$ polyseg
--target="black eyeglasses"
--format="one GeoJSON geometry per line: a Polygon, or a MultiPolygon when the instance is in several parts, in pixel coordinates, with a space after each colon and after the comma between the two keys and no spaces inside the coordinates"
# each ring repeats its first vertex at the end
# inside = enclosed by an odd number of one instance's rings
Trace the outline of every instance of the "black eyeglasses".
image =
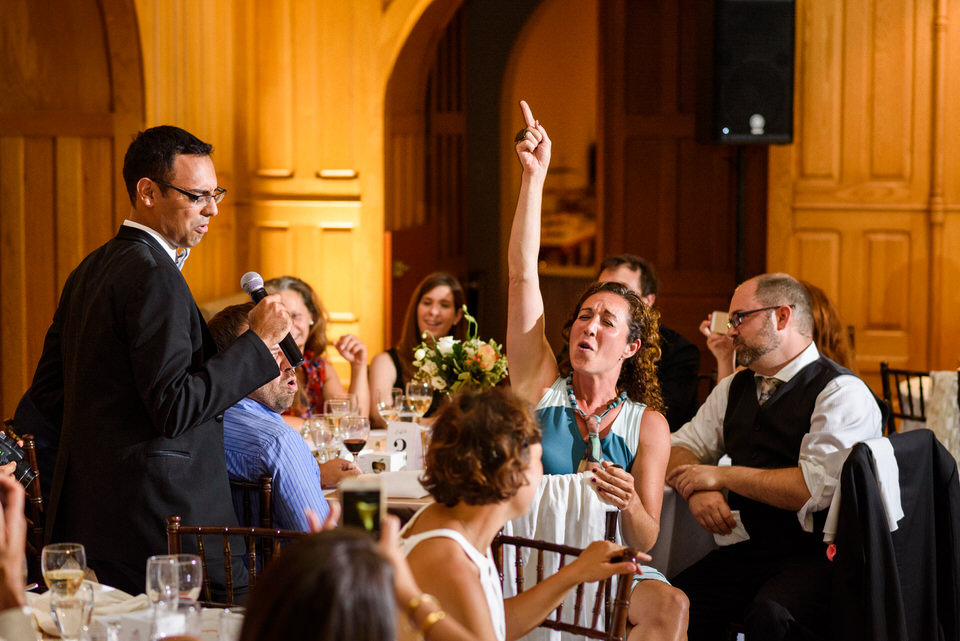
{"type": "Polygon", "coordinates": [[[223,199],[226,193],[226,189],[217,186],[212,194],[199,195],[178,187],[167,182],[158,180],[157,183],[168,187],[188,197],[192,204],[197,204],[205,207],[211,200],[215,203],[220,203],[223,199]]]}
{"type": "MultiPolygon", "coordinates": [[[[746,311],[738,312],[733,312],[730,316],[728,322],[728,328],[737,329],[742,323],[745,317],[757,313],[765,311],[777,309],[783,305],[775,305],[746,311]]],[[[786,305],[791,308],[794,308],[794,305],[786,305]]]]}

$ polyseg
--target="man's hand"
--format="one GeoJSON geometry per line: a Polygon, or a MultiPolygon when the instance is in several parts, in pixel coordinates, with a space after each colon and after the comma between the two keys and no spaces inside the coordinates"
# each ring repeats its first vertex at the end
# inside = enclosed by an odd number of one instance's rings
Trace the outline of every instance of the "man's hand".
{"type": "Polygon", "coordinates": [[[263,341],[268,348],[272,350],[289,333],[292,326],[292,321],[282,302],[279,294],[272,294],[261,300],[248,314],[248,322],[250,327],[263,341]]]}
{"type": "Polygon", "coordinates": [[[340,481],[345,477],[358,476],[361,474],[361,470],[352,462],[339,458],[335,458],[320,465],[322,487],[329,488],[337,487],[340,481]]]}
{"type": "Polygon", "coordinates": [[[731,512],[729,506],[722,493],[718,491],[700,491],[693,494],[688,500],[689,509],[700,525],[706,530],[715,534],[729,534],[736,525],[736,521],[731,512]]]}
{"type": "Polygon", "coordinates": [[[724,472],[719,466],[697,464],[695,465],[680,465],[673,469],[666,477],[666,483],[676,489],[684,499],[688,500],[694,492],[708,490],[721,490],[725,488],[724,477],[724,472]]]}

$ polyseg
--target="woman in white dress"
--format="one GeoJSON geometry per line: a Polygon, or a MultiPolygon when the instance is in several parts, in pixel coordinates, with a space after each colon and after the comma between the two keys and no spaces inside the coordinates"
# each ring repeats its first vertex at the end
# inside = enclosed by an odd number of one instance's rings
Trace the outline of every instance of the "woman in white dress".
{"type": "Polygon", "coordinates": [[[620,573],[637,571],[634,562],[614,560],[625,548],[607,541],[593,543],[578,557],[549,578],[504,602],[498,575],[489,551],[493,539],[506,522],[527,512],[542,475],[540,433],[522,401],[507,390],[496,389],[480,393],[468,392],[453,398],[437,419],[427,457],[424,485],[436,500],[415,515],[401,533],[401,541],[418,586],[436,597],[444,611],[482,641],[502,641],[521,637],[541,622],[578,583],[598,580],[620,573]]]}

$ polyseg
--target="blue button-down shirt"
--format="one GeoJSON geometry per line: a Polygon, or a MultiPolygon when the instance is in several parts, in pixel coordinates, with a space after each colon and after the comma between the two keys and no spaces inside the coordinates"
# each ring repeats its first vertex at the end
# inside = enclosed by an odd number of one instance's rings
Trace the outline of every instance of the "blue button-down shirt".
{"type": "Polygon", "coordinates": [[[275,528],[307,531],[309,526],[303,510],[310,508],[324,520],[329,512],[329,506],[322,493],[320,470],[303,437],[285,423],[279,414],[251,399],[245,398],[225,411],[223,424],[226,462],[230,479],[257,482],[262,474],[273,477],[272,498],[275,528]]]}

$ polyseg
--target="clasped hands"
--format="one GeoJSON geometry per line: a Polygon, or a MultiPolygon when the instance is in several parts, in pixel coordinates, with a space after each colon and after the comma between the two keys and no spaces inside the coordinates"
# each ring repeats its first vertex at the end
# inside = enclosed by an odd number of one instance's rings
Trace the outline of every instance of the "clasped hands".
{"type": "Polygon", "coordinates": [[[721,491],[725,487],[722,468],[714,465],[687,464],[678,466],[666,476],[666,483],[675,489],[688,503],[690,511],[704,529],[715,534],[729,534],[736,525],[736,521],[724,496],[721,491]]]}
{"type": "Polygon", "coordinates": [[[600,495],[621,511],[626,511],[634,504],[640,504],[640,499],[636,492],[634,476],[619,466],[607,461],[602,461],[602,467],[598,466],[593,469],[594,475],[591,480],[600,495]]]}

